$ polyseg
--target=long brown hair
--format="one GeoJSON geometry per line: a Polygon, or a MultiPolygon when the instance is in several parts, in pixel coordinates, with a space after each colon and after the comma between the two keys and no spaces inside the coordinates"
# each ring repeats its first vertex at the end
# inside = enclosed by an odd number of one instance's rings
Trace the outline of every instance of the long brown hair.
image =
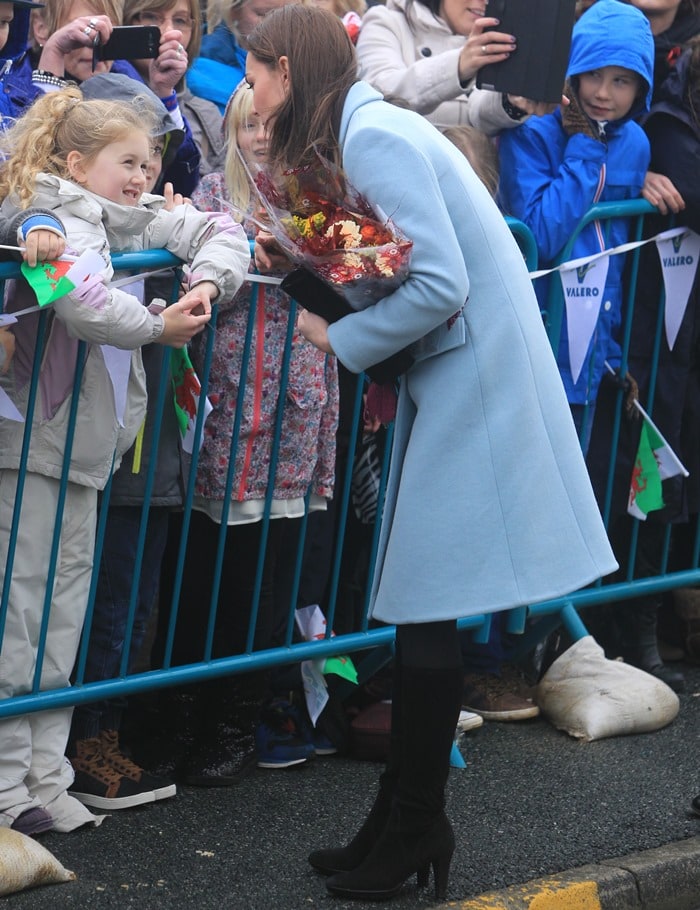
{"type": "Polygon", "coordinates": [[[332,13],[316,7],[292,4],[271,11],[248,37],[248,50],[257,60],[273,69],[277,68],[280,57],[287,56],[289,63],[290,91],[276,112],[269,126],[269,156],[271,165],[296,166],[313,160],[315,147],[335,163],[340,163],[339,130],[343,104],[348,91],[357,78],[357,63],[354,48],[340,19],[332,13]]]}

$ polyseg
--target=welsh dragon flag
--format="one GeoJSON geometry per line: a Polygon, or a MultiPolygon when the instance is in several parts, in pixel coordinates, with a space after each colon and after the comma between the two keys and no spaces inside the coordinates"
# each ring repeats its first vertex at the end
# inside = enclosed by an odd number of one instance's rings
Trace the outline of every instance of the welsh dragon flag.
{"type": "Polygon", "coordinates": [[[645,417],[641,432],[639,446],[632,473],[627,512],[637,519],[646,520],[649,512],[663,508],[664,504],[662,493],[662,480],[681,474],[688,477],[688,472],[656,427],[645,417]]]}
{"type": "Polygon", "coordinates": [[[33,267],[28,266],[24,261],[21,265],[22,273],[36,294],[38,305],[42,307],[47,305],[68,294],[84,281],[105,268],[105,262],[95,250],[87,250],[76,259],[64,259],[42,262],[33,267]]]}
{"type": "MultiPolygon", "coordinates": [[[[176,415],[183,440],[183,450],[191,455],[194,448],[196,422],[201,396],[201,384],[188,355],[187,349],[183,347],[178,349],[172,349],[170,355],[170,362],[176,415]]],[[[204,415],[198,447],[201,448],[204,423],[213,409],[209,399],[204,397],[204,415]]]]}

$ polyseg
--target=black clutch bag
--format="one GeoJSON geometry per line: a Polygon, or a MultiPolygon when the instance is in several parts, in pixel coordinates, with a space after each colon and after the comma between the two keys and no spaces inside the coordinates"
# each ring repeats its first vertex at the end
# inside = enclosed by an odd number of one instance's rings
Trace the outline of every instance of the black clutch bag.
{"type": "MultiPolygon", "coordinates": [[[[286,275],[280,286],[291,297],[309,311],[332,323],[354,312],[348,303],[325,282],[303,266],[299,266],[286,275]]],[[[406,348],[365,370],[365,372],[374,383],[384,384],[395,380],[413,365],[413,358],[406,348]]]]}

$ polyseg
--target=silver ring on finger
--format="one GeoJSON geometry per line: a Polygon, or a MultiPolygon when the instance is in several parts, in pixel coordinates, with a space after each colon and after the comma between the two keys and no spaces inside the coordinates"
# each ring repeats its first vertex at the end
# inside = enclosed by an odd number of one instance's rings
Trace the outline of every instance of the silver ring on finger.
{"type": "Polygon", "coordinates": [[[89,20],[89,27],[94,30],[97,25],[97,21],[94,17],[89,20]]]}
{"type": "Polygon", "coordinates": [[[83,33],[87,36],[90,36],[93,28],[92,26],[88,25],[83,29],[83,33]]]}
{"type": "Polygon", "coordinates": [[[184,53],[185,49],[182,44],[178,44],[176,53],[178,58],[182,57],[183,53],[184,53]]]}
{"type": "Polygon", "coordinates": [[[488,55],[489,53],[487,44],[485,44],[482,46],[482,50],[483,54],[488,55]]]}

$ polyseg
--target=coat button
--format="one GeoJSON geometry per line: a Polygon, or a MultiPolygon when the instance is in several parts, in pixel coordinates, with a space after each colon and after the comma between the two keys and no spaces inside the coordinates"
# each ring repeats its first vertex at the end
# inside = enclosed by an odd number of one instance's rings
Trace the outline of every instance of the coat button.
{"type": "Polygon", "coordinates": [[[604,302],[604,309],[606,312],[610,310],[612,308],[612,304],[609,300],[604,302]]]}
{"type": "Polygon", "coordinates": [[[432,50],[428,47],[424,47],[420,49],[420,52],[423,57],[430,57],[432,54],[432,50]]]}

